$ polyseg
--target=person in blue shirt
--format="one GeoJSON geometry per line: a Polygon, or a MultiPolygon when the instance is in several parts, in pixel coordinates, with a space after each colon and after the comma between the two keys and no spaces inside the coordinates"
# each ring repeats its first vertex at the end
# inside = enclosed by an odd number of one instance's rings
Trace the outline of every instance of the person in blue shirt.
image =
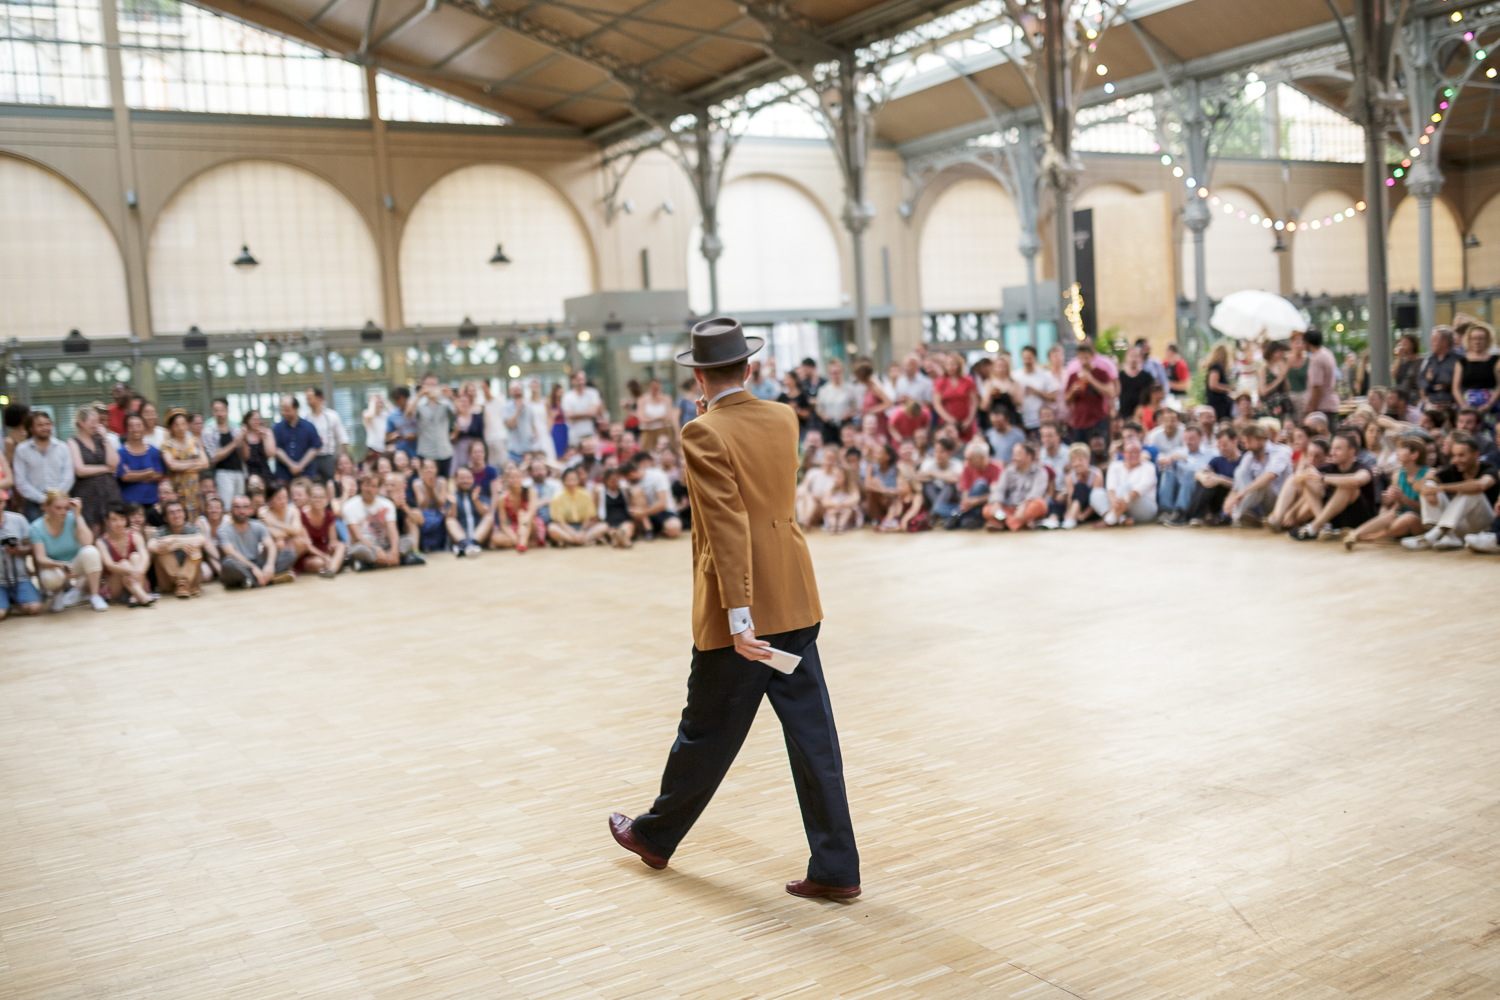
{"type": "Polygon", "coordinates": [[[299,404],[295,395],[286,394],[281,397],[280,408],[282,420],[277,422],[273,429],[273,435],[276,447],[276,477],[281,480],[289,480],[301,475],[317,459],[323,441],[311,421],[301,420],[298,412],[299,404]]]}
{"type": "Polygon", "coordinates": [[[762,362],[758,361],[751,361],[749,367],[749,376],[744,387],[759,399],[767,401],[775,401],[779,396],[781,389],[777,379],[763,377],[762,362]]]}
{"type": "Polygon", "coordinates": [[[118,450],[119,460],[117,473],[122,501],[148,508],[155,505],[159,498],[158,484],[166,478],[166,468],[159,450],[146,442],[144,421],[139,414],[130,414],[125,418],[126,438],[118,450]]]}
{"type": "Polygon", "coordinates": [[[1194,526],[1223,523],[1226,519],[1223,510],[1223,505],[1234,485],[1234,477],[1241,457],[1241,453],[1236,436],[1232,428],[1226,425],[1217,435],[1218,456],[1211,459],[1196,476],[1197,484],[1187,510],[1188,524],[1194,526]]]}

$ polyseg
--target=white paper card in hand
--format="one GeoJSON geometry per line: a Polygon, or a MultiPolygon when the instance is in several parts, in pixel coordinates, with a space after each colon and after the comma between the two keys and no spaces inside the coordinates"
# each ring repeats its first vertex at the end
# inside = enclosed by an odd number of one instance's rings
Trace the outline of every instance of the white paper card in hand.
{"type": "Polygon", "coordinates": [[[784,674],[791,674],[800,663],[802,658],[771,647],[770,651],[772,655],[768,663],[772,668],[784,674]]]}

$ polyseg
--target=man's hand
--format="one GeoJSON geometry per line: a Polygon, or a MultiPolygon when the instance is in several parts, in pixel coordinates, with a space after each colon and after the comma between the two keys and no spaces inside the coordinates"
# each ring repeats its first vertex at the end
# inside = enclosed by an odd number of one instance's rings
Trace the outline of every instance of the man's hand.
{"type": "Polygon", "coordinates": [[[708,407],[708,402],[706,397],[700,395],[695,401],[696,410],[698,417],[706,414],[708,407]]]}
{"type": "Polygon", "coordinates": [[[748,660],[757,661],[768,661],[772,657],[770,644],[755,638],[754,628],[748,628],[743,631],[734,635],[734,649],[739,655],[748,660]]]}

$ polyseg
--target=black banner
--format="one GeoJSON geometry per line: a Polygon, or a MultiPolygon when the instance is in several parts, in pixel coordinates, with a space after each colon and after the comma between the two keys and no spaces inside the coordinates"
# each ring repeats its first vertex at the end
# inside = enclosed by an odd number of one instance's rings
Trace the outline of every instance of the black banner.
{"type": "Polygon", "coordinates": [[[1083,302],[1080,321],[1087,336],[1096,337],[1098,332],[1097,323],[1097,305],[1095,297],[1095,268],[1092,208],[1073,211],[1074,267],[1075,280],[1079,286],[1083,302]]]}

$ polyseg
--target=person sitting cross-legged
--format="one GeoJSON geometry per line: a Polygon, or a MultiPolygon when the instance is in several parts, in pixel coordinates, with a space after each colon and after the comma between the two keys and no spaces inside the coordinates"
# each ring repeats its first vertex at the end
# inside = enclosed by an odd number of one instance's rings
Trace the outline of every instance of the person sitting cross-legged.
{"type": "Polygon", "coordinates": [[[1312,520],[1316,513],[1316,507],[1308,501],[1304,486],[1308,479],[1317,475],[1317,469],[1328,462],[1332,447],[1329,439],[1324,437],[1314,437],[1309,439],[1295,468],[1282,487],[1275,507],[1263,524],[1272,531],[1294,531],[1312,520]]]}
{"type": "Polygon", "coordinates": [[[151,593],[147,575],[150,565],[148,544],[141,532],[134,530],[130,524],[130,515],[135,506],[116,502],[106,509],[102,533],[96,542],[102,566],[100,591],[105,598],[125,603],[129,607],[146,607],[155,603],[157,595],[151,593]]]}
{"type": "Polygon", "coordinates": [[[658,535],[668,538],[678,537],[682,531],[682,523],[672,509],[671,483],[666,473],[657,467],[656,457],[649,452],[642,451],[620,466],[620,471],[627,493],[631,514],[636,526],[636,533],[650,539],[658,535]]]}
{"type": "Polygon", "coordinates": [[[546,527],[538,515],[537,489],[527,482],[526,476],[516,464],[506,466],[501,478],[492,483],[492,527],[489,537],[493,548],[513,548],[523,555],[531,544],[541,545],[545,541],[546,527]]]}
{"type": "Polygon", "coordinates": [[[1224,512],[1230,516],[1235,527],[1259,526],[1263,517],[1272,511],[1285,480],[1291,474],[1291,450],[1288,446],[1269,441],[1264,427],[1254,421],[1241,425],[1239,432],[1242,455],[1235,473],[1234,486],[1224,503],[1224,512]]]}
{"type": "Polygon", "coordinates": [[[167,504],[164,511],[165,523],[146,544],[155,564],[158,585],[164,593],[170,591],[180,598],[186,599],[201,594],[201,563],[204,557],[204,544],[206,540],[197,524],[188,522],[184,505],[177,500],[167,504]]]}
{"type": "Polygon", "coordinates": [[[954,501],[934,505],[934,513],[943,519],[946,530],[977,530],[985,525],[984,507],[1004,471],[1001,465],[990,460],[990,448],[984,441],[977,438],[964,447],[964,461],[957,488],[957,495],[954,501]]]}
{"type": "Polygon", "coordinates": [[[1358,460],[1360,445],[1359,435],[1353,432],[1340,432],[1331,440],[1330,461],[1305,474],[1302,486],[1306,503],[1315,512],[1312,520],[1300,528],[1293,537],[1303,541],[1318,539],[1329,541],[1341,540],[1343,531],[1353,529],[1373,518],[1379,512],[1373,470],[1358,460]]]}
{"type": "Polygon", "coordinates": [[[52,611],[59,612],[77,603],[86,592],[95,611],[107,611],[109,606],[99,591],[102,565],[93,535],[83,520],[80,498],[70,498],[63,490],[51,489],[46,492],[40,505],[42,515],[30,524],[29,534],[38,581],[44,594],[52,595],[52,611]]]}
{"type": "MultiPolygon", "coordinates": [[[[486,500],[486,491],[476,484],[474,474],[470,466],[459,467],[454,476],[454,487],[449,496],[444,514],[446,526],[456,557],[477,557],[488,540],[492,524],[489,506],[486,500]]],[[[475,442],[481,448],[483,443],[475,442]]]]}
{"type": "Polygon", "coordinates": [[[1225,504],[1232,491],[1241,457],[1236,434],[1228,424],[1217,432],[1217,456],[1195,475],[1196,485],[1187,511],[1188,525],[1194,527],[1222,523],[1225,504]]]}
{"type": "Polygon", "coordinates": [[[1400,439],[1397,446],[1398,468],[1394,479],[1384,492],[1382,498],[1384,505],[1380,513],[1348,533],[1344,539],[1345,550],[1352,550],[1358,542],[1402,538],[1420,533],[1421,528],[1419,483],[1427,477],[1429,470],[1426,464],[1427,444],[1420,437],[1408,436],[1400,439]]]}
{"type": "Polygon", "coordinates": [[[564,471],[562,479],[563,489],[550,503],[551,522],[548,532],[548,541],[559,547],[593,545],[609,534],[609,526],[599,520],[592,496],[581,484],[578,468],[569,468],[564,471]]]}
{"type": "Polygon", "coordinates": [[[982,508],[987,529],[992,531],[1009,530],[1013,532],[1023,530],[1047,515],[1048,507],[1045,497],[1049,474],[1036,460],[1036,446],[1030,442],[1022,441],[1014,444],[1010,453],[1011,461],[1004,469],[992,490],[989,503],[982,508]]]}
{"type": "Polygon", "coordinates": [[[1133,437],[1126,437],[1122,445],[1120,458],[1111,463],[1106,473],[1105,486],[1110,506],[1101,523],[1105,527],[1126,526],[1155,519],[1157,512],[1156,489],[1156,468],[1151,462],[1144,460],[1143,445],[1133,437]]]}
{"type": "Polygon", "coordinates": [[[12,614],[38,615],[43,609],[42,596],[30,579],[26,561],[32,550],[30,538],[30,526],[23,515],[17,512],[0,510],[0,620],[12,614]]]}
{"type": "Polygon", "coordinates": [[[308,544],[296,565],[296,571],[303,573],[317,572],[320,577],[327,579],[337,575],[346,557],[347,547],[336,531],[337,518],[331,507],[327,487],[320,483],[313,483],[308,489],[308,504],[299,512],[308,544]]]}
{"type": "Polygon", "coordinates": [[[1500,498],[1500,476],[1495,465],[1481,460],[1481,448],[1474,436],[1456,431],[1450,438],[1452,460],[1449,464],[1429,473],[1419,488],[1423,524],[1432,526],[1425,534],[1401,540],[1404,547],[1415,550],[1426,549],[1449,550],[1463,548],[1469,536],[1486,532],[1489,528],[1493,511],[1500,498]]]}
{"type": "MultiPolygon", "coordinates": [[[[1218,453],[1204,438],[1201,428],[1194,424],[1182,428],[1175,437],[1180,437],[1180,445],[1173,447],[1165,445],[1158,459],[1159,478],[1158,493],[1158,504],[1164,513],[1163,523],[1177,527],[1188,522],[1188,512],[1199,474],[1218,453]]],[[[1152,434],[1160,432],[1163,428],[1158,427],[1152,434]]]]}
{"type": "Polygon", "coordinates": [[[220,577],[226,589],[253,588],[294,582],[290,570],[296,557],[294,551],[277,547],[268,528],[252,517],[253,507],[249,496],[237,496],[231,503],[230,518],[220,526],[218,541],[221,555],[220,577]]]}
{"type": "Polygon", "coordinates": [[[1094,516],[1103,517],[1109,510],[1108,496],[1104,486],[1104,473],[1093,464],[1089,445],[1076,441],[1068,449],[1069,463],[1054,501],[1051,506],[1051,515],[1042,523],[1046,528],[1060,527],[1065,530],[1071,530],[1094,516]],[[1063,520],[1056,521],[1060,513],[1063,520]]]}
{"type": "MultiPolygon", "coordinates": [[[[378,473],[366,473],[360,480],[359,495],[344,501],[343,518],[350,534],[348,558],[355,571],[409,564],[409,560],[418,558],[414,554],[415,542],[411,535],[401,535],[398,530],[396,505],[380,492],[387,484],[378,473]]],[[[392,481],[400,477],[393,473],[392,481]]]]}
{"type": "Polygon", "coordinates": [[[638,522],[631,516],[629,495],[629,484],[623,480],[621,466],[611,466],[606,468],[600,481],[592,484],[596,509],[603,512],[603,520],[609,530],[610,543],[617,548],[629,548],[633,545],[638,522]]]}

